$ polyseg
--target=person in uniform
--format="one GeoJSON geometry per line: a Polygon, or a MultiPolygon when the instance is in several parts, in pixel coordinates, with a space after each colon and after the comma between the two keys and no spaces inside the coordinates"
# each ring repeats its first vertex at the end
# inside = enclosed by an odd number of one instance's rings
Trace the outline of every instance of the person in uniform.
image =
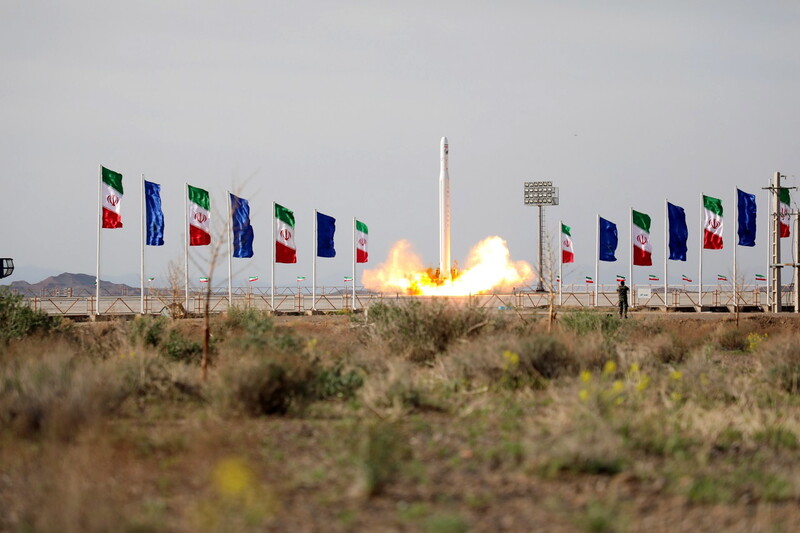
{"type": "Polygon", "coordinates": [[[618,296],[619,318],[627,318],[628,306],[628,297],[629,287],[626,286],[623,279],[617,289],[618,296]]]}

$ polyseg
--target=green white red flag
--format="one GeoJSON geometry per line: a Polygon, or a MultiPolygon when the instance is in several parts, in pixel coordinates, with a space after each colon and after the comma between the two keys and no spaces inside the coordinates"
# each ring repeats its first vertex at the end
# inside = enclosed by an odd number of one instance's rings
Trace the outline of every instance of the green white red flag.
{"type": "Polygon", "coordinates": [[[789,189],[785,188],[779,188],[779,203],[780,225],[780,238],[790,237],[790,200],[789,189]]]}
{"type": "Polygon", "coordinates": [[[114,229],[123,227],[121,216],[121,200],[123,195],[122,174],[115,172],[104,167],[101,167],[102,187],[101,186],[102,201],[102,228],[114,229]]]}
{"type": "Polygon", "coordinates": [[[703,249],[723,249],[723,209],[721,200],[719,199],[703,195],[703,200],[705,215],[703,249]]]}
{"type": "Polygon", "coordinates": [[[585,278],[585,282],[588,284],[593,284],[594,282],[593,278],[589,276],[586,276],[585,278]]]}
{"type": "Polygon", "coordinates": [[[295,237],[295,219],[292,211],[276,203],[275,204],[275,219],[276,223],[275,228],[275,262],[280,263],[297,263],[295,237]]]}
{"type": "Polygon", "coordinates": [[[356,263],[364,263],[368,262],[368,229],[367,225],[360,221],[356,220],[355,236],[356,242],[356,263]]]}
{"type": "Polygon", "coordinates": [[[196,246],[209,245],[211,241],[210,230],[210,202],[209,193],[203,189],[187,185],[189,206],[188,207],[189,243],[190,246],[196,246]]]}
{"type": "Polygon", "coordinates": [[[561,226],[561,231],[562,263],[574,263],[574,253],[573,242],[571,236],[571,228],[562,223],[561,226]]]}
{"type": "Polygon", "coordinates": [[[638,211],[632,210],[632,228],[631,232],[633,249],[632,258],[633,256],[633,264],[639,266],[652,266],[652,245],[650,241],[650,235],[651,217],[638,211]]]}
{"type": "Polygon", "coordinates": [[[755,274],[755,280],[758,281],[767,281],[767,277],[765,275],[761,274],[755,274]]]}

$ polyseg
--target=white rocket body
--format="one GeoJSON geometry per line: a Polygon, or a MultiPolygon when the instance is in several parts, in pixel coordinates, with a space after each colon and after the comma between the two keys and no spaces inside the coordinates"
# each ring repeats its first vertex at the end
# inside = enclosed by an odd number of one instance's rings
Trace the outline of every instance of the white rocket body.
{"type": "Polygon", "coordinates": [[[440,147],[439,206],[440,238],[440,279],[449,279],[451,276],[451,259],[450,252],[451,248],[450,235],[450,182],[448,164],[448,158],[449,154],[448,141],[446,137],[442,137],[440,147]]]}

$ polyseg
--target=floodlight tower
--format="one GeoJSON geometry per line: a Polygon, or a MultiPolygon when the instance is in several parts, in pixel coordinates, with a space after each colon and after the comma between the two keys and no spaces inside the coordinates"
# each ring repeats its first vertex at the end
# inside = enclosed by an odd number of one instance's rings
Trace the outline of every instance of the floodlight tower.
{"type": "Polygon", "coordinates": [[[539,229],[538,256],[538,278],[536,292],[542,292],[545,290],[543,284],[544,271],[543,266],[543,248],[546,237],[544,219],[544,212],[543,207],[549,206],[559,205],[559,192],[558,187],[554,187],[552,181],[535,181],[524,183],[524,205],[538,207],[539,229]]]}

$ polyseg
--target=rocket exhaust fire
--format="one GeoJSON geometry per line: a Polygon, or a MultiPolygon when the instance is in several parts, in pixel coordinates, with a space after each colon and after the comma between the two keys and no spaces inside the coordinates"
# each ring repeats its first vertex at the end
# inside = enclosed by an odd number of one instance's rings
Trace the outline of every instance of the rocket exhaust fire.
{"type": "Polygon", "coordinates": [[[488,237],[473,247],[466,262],[466,268],[460,271],[454,268],[451,259],[450,220],[450,182],[448,164],[449,149],[447,137],[441,137],[440,148],[439,202],[440,241],[438,269],[424,268],[422,260],[412,251],[410,242],[403,240],[397,242],[390,251],[387,260],[376,269],[364,270],[362,279],[364,287],[370,290],[385,292],[400,292],[413,295],[450,296],[469,296],[495,290],[510,290],[515,287],[520,288],[534,279],[533,268],[524,261],[512,261],[505,241],[497,236],[488,237]]]}

